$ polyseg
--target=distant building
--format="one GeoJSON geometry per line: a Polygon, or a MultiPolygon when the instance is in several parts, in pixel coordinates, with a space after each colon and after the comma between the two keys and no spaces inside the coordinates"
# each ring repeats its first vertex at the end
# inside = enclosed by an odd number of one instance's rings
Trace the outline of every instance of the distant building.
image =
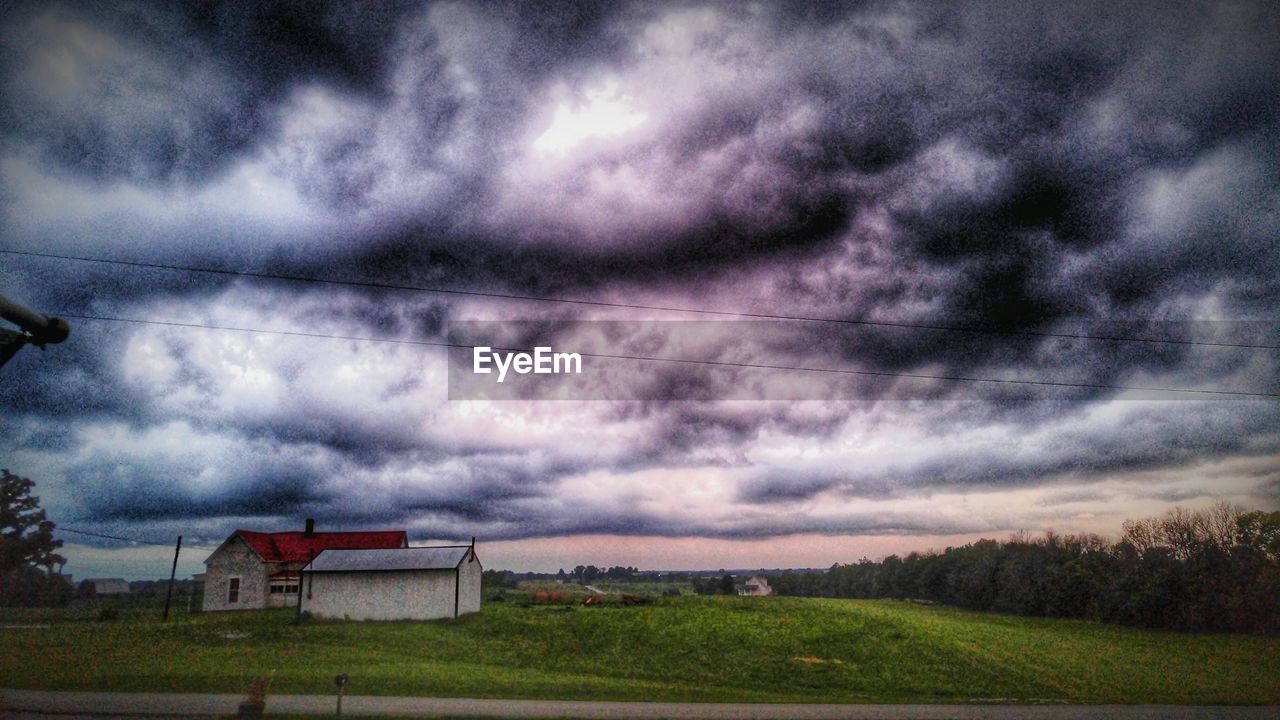
{"type": "Polygon", "coordinates": [[[758,576],[753,576],[745,582],[743,589],[739,594],[749,596],[766,596],[773,595],[773,591],[765,578],[758,576]]]}
{"type": "Polygon", "coordinates": [[[238,529],[222,543],[206,560],[203,607],[205,611],[258,609],[268,607],[294,607],[298,601],[300,568],[325,551],[335,549],[388,549],[408,547],[405,531],[315,532],[313,520],[308,519],[304,531],[265,533],[238,529]]]}
{"type": "Polygon", "coordinates": [[[81,594],[89,598],[119,595],[126,595],[130,593],[130,587],[126,580],[118,578],[97,578],[83,580],[80,586],[81,594]]]}
{"type": "Polygon", "coordinates": [[[318,617],[345,618],[356,620],[424,620],[453,617],[480,611],[482,566],[476,554],[473,540],[471,545],[403,548],[380,550],[327,549],[302,570],[303,593],[301,609],[318,617]]]}

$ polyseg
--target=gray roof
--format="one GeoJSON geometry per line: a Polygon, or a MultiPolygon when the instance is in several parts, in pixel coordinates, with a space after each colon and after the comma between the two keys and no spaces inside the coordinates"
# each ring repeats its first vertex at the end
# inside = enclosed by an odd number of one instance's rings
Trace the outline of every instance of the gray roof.
{"type": "Polygon", "coordinates": [[[366,571],[413,570],[455,569],[472,549],[468,546],[442,546],[438,547],[419,547],[388,549],[326,549],[316,556],[313,562],[303,568],[303,572],[343,572],[366,571]]]}
{"type": "Polygon", "coordinates": [[[130,587],[126,580],[119,578],[94,578],[83,581],[92,584],[95,590],[99,594],[121,594],[130,592],[130,587]]]}

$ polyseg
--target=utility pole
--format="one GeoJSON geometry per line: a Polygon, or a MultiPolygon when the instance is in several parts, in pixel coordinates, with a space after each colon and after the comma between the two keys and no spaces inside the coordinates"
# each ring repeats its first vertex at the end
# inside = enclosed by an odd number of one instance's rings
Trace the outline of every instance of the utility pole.
{"type": "Polygon", "coordinates": [[[0,295],[0,317],[18,326],[22,331],[17,331],[6,328],[0,328],[0,367],[10,359],[26,344],[32,344],[43,349],[45,345],[59,343],[67,339],[71,330],[69,324],[63,319],[43,315],[0,295]]]}
{"type": "Polygon", "coordinates": [[[182,536],[178,535],[171,572],[171,576],[169,581],[162,621],[167,621],[170,610],[170,605],[176,574],[176,567],[178,562],[182,541],[182,536]]]}

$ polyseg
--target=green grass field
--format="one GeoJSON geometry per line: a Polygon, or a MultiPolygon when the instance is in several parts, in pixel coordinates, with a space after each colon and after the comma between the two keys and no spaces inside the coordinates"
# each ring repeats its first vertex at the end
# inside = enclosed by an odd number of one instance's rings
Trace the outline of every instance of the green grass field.
{"type": "Polygon", "coordinates": [[[252,676],[272,676],[271,693],[330,693],[335,673],[349,673],[351,694],[642,700],[801,702],[971,702],[1014,701],[1152,703],[1280,703],[1280,639],[1151,632],[1079,621],[1027,619],[898,602],[785,598],[685,597],[637,607],[523,606],[514,602],[487,603],[481,613],[456,620],[414,623],[294,622],[291,611],[183,615],[166,625],[148,617],[110,622],[56,621],[46,629],[0,629],[0,678],[12,688],[241,693],[252,676]]]}

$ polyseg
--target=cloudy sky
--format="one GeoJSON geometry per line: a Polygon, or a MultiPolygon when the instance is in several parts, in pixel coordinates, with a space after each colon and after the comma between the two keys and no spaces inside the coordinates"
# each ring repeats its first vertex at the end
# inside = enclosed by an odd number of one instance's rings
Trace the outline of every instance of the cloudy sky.
{"type": "MultiPolygon", "coordinates": [[[[42,352],[27,348],[0,371],[0,465],[34,480],[51,518],[69,529],[211,545],[235,528],[292,529],[314,516],[322,528],[407,528],[415,541],[479,537],[487,567],[549,570],[585,562],[659,568],[818,566],[1047,528],[1116,534],[1123,519],[1224,500],[1271,510],[1280,505],[1280,400],[1258,397],[1124,390],[1133,387],[1280,393],[1277,357],[1280,338],[1280,14],[1271,3],[1128,4],[680,3],[35,3],[5,3],[0,20],[0,249],[360,283],[320,283],[0,254],[0,292],[47,313],[73,316],[71,340],[42,352]],[[597,363],[592,388],[647,388],[634,399],[451,399],[446,349],[451,325],[472,321],[537,321],[556,349],[888,373],[858,376],[652,362],[597,363]],[[394,343],[108,321],[92,317],[409,341],[394,343]],[[874,323],[770,321],[680,312],[671,307],[874,323]],[[901,378],[900,374],[1066,383],[1038,386],[901,378]],[[502,295],[596,301],[601,305],[514,300],[502,295]],[[473,295],[393,289],[387,285],[468,291],[473,295]]],[[[166,550],[64,534],[71,574],[152,577],[167,573],[166,550]]],[[[204,552],[183,553],[183,572],[199,571],[204,552]]]]}

